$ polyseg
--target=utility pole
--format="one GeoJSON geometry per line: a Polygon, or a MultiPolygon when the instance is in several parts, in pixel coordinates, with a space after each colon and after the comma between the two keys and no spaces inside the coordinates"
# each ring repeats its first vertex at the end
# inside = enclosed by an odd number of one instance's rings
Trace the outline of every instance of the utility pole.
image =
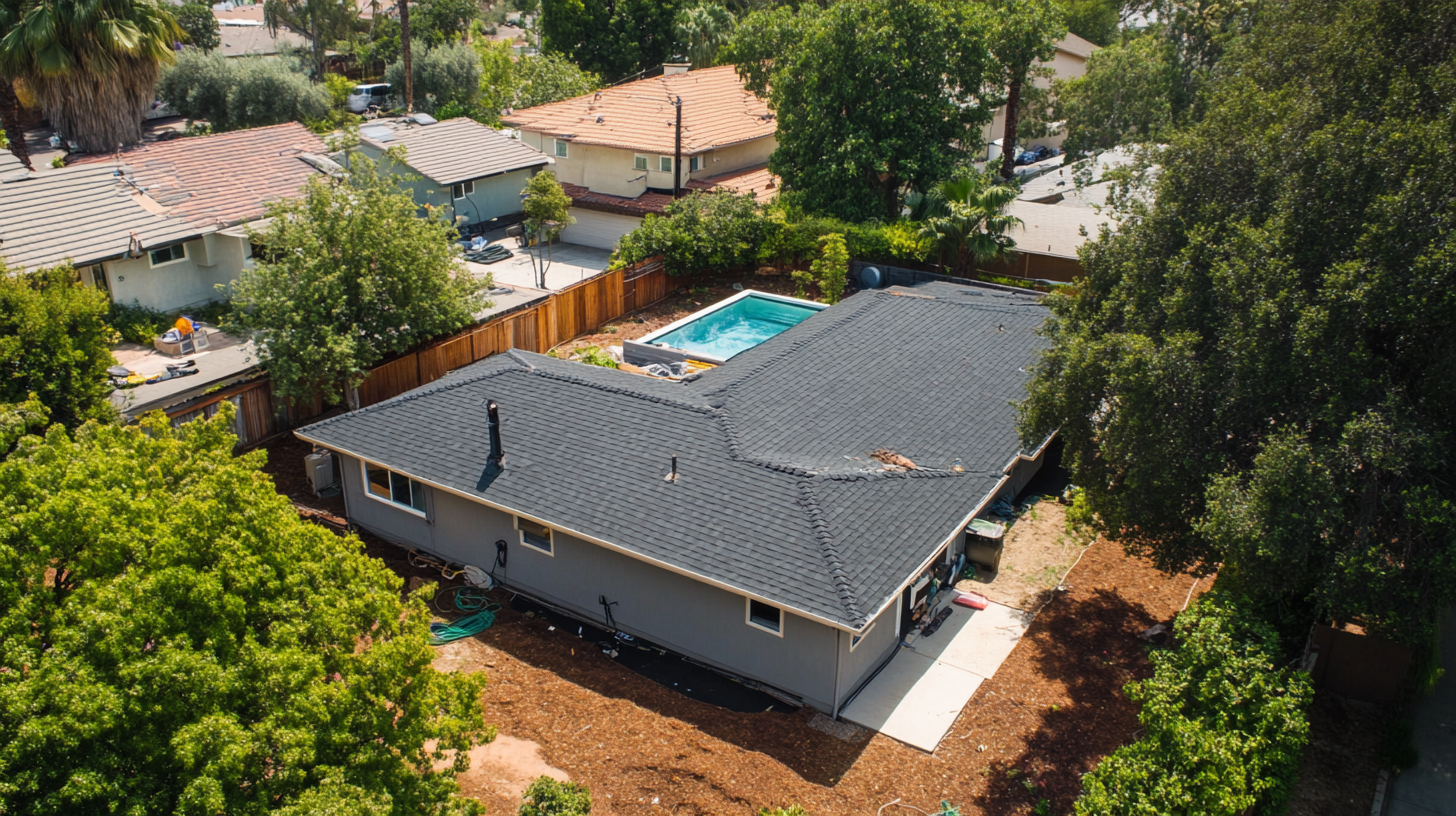
{"type": "Polygon", "coordinates": [[[673,199],[681,198],[682,192],[681,171],[682,149],[682,100],[679,94],[674,104],[676,108],[675,148],[674,163],[674,178],[673,199]]]}
{"type": "Polygon", "coordinates": [[[404,75],[404,95],[407,114],[413,114],[412,77],[409,18],[409,0],[399,0],[403,67],[404,75]]]}

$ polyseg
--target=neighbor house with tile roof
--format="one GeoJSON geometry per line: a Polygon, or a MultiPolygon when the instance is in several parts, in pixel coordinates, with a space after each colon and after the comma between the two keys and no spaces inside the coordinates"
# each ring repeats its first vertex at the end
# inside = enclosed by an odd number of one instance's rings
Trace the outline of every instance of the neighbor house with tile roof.
{"type": "Polygon", "coordinates": [[[220,298],[217,285],[230,283],[250,261],[251,249],[243,224],[263,216],[268,202],[294,196],[320,168],[332,168],[321,140],[296,122],[283,125],[137,145],[112,154],[79,157],[64,169],[8,175],[0,180],[6,206],[0,209],[0,255],[9,265],[33,269],[69,263],[76,267],[83,281],[107,290],[115,302],[171,311],[220,298]]]}
{"type": "Polygon", "coordinates": [[[764,102],[745,88],[733,65],[694,70],[680,66],[664,66],[664,74],[614,86],[588,95],[507,114],[504,123],[519,129],[523,141],[555,159],[555,173],[573,199],[575,223],[562,233],[563,241],[612,249],[619,237],[635,228],[646,213],[660,213],[671,200],[675,184],[684,189],[724,189],[770,200],[776,191],[776,182],[767,170],[767,159],[776,146],[776,120],[764,102]],[[677,168],[678,133],[676,104],[682,101],[681,168],[677,168]]]}
{"type": "Polygon", "coordinates": [[[366,122],[360,131],[360,152],[395,173],[406,177],[402,183],[411,190],[418,207],[442,210],[457,226],[485,225],[523,212],[521,193],[530,178],[554,160],[511,136],[464,117],[438,122],[428,116],[418,115],[366,122]],[[403,165],[386,159],[385,152],[394,147],[405,148],[403,165]]]}
{"type": "Polygon", "coordinates": [[[481,361],[402,396],[298,430],[297,436],[339,457],[349,521],[388,540],[490,571],[507,589],[725,672],[824,711],[835,712],[889,660],[925,603],[933,575],[943,583],[962,555],[967,526],[999,497],[1017,494],[1039,467],[1048,442],[1025,448],[1017,436],[1014,401],[1023,398],[1030,368],[1047,342],[1038,334],[1048,312],[1035,296],[996,287],[936,282],[863,291],[702,373],[677,382],[515,350],[481,361]],[[498,407],[498,448],[491,442],[490,404],[498,407]]]}

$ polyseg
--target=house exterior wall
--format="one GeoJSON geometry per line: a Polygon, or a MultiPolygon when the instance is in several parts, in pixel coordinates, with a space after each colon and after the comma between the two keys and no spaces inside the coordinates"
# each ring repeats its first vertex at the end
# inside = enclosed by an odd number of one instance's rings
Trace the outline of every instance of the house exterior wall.
{"type": "MultiPolygon", "coordinates": [[[[426,178],[408,166],[387,162],[390,173],[401,177],[400,185],[410,190],[421,216],[426,206],[443,209],[449,218],[464,217],[454,222],[460,224],[472,224],[523,211],[520,194],[529,179],[540,168],[530,168],[474,180],[474,192],[459,200],[452,200],[450,187],[426,178]]],[[[368,145],[360,145],[360,151],[377,163],[386,159],[380,151],[368,145]]]]}
{"type": "Polygon", "coordinates": [[[185,259],[153,267],[148,256],[108,261],[102,264],[106,277],[106,284],[115,302],[128,305],[133,303],[163,311],[170,311],[217,300],[222,296],[215,287],[220,284],[225,285],[234,281],[252,252],[245,238],[214,233],[185,243],[187,255],[185,259]]]}
{"type": "Polygon", "coordinates": [[[614,250],[620,238],[640,226],[644,220],[639,217],[583,209],[579,207],[572,207],[569,212],[576,222],[562,230],[560,238],[566,243],[605,249],[614,250]]]}
{"type": "MultiPolygon", "coordinates": [[[[660,170],[660,158],[673,155],[569,142],[567,158],[556,156],[553,136],[538,132],[522,131],[522,142],[556,159],[555,169],[558,181],[585,187],[594,192],[633,198],[652,188],[662,190],[674,187],[674,173],[660,170]],[[646,156],[648,167],[646,174],[635,168],[635,156],[646,156]]],[[[697,171],[689,171],[691,155],[684,153],[682,183],[765,163],[776,146],[775,138],[767,137],[701,153],[703,167],[697,171]]]]}
{"type": "Polygon", "coordinates": [[[746,624],[747,598],[556,530],[553,536],[553,556],[522,545],[511,515],[444,491],[427,488],[428,519],[366,494],[360,460],[339,454],[350,521],[396,543],[427,550],[452,561],[487,568],[496,562],[496,540],[507,541],[507,567],[495,571],[508,587],[561,608],[585,620],[602,621],[601,595],[614,602],[613,617],[619,629],[733,674],[756,680],[801,697],[805,703],[825,711],[833,711],[836,693],[842,701],[884,660],[897,644],[894,604],[851,653],[851,634],[784,610],[781,637],[746,624]]]}
{"type": "MultiPolygon", "coordinates": [[[[1051,61],[1040,65],[1052,67],[1053,76],[1049,78],[1037,78],[1032,81],[1039,87],[1048,88],[1054,80],[1068,80],[1083,76],[1086,72],[1086,58],[1058,49],[1051,61]]],[[[986,147],[994,140],[1003,138],[1005,131],[1005,107],[1001,106],[995,113],[992,122],[983,128],[981,156],[986,156],[986,147]]],[[[1059,148],[1065,140],[1066,134],[1064,129],[1044,137],[1029,140],[1019,139],[1025,147],[1047,146],[1059,148]]]]}

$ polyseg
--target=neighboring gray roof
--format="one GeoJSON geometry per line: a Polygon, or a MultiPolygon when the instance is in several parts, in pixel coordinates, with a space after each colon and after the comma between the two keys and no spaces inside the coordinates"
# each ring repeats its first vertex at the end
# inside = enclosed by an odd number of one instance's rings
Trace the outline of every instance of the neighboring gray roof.
{"type": "Polygon", "coordinates": [[[1103,225],[1116,229],[1116,222],[1107,214],[1091,207],[1073,205],[1068,203],[1044,204],[1015,200],[1006,209],[1006,213],[1022,220],[1022,225],[1013,229],[1010,234],[1016,244],[1016,252],[1076,259],[1080,247],[1088,241],[1096,239],[1103,225]]]}
{"type": "Polygon", "coordinates": [[[260,56],[270,56],[278,54],[282,45],[287,45],[296,49],[307,48],[309,40],[302,35],[280,27],[275,37],[266,26],[220,25],[219,30],[220,45],[216,51],[227,57],[260,56]]]}
{"type": "Polygon", "coordinates": [[[104,164],[85,164],[18,176],[14,175],[0,184],[0,255],[10,267],[39,268],[70,261],[76,264],[87,264],[124,255],[128,249],[134,232],[144,250],[166,245],[208,232],[167,214],[167,210],[127,181],[131,177],[128,168],[104,164]]]}
{"type": "Polygon", "coordinates": [[[1011,402],[1023,398],[1027,369],[1046,342],[1036,333],[1048,312],[1032,296],[933,282],[915,287],[862,292],[689,382],[673,382],[517,351],[489,358],[398,398],[307,427],[300,437],[589,536],[752,595],[849,627],[863,626],[988,496],[1020,449],[1011,402]],[[507,467],[489,473],[485,401],[499,403],[507,467]],[[891,473],[869,457],[877,448],[893,449],[920,465],[921,470],[891,473]],[[679,455],[679,482],[664,482],[672,454],[679,455]]]}
{"type": "Polygon", "coordinates": [[[400,144],[406,148],[406,165],[438,184],[447,185],[486,177],[526,168],[551,164],[554,160],[517,140],[468,118],[457,118],[428,125],[417,125],[398,120],[368,122],[361,130],[361,141],[381,151],[400,144]],[[371,138],[369,132],[376,128],[387,128],[392,137],[387,140],[371,138]]]}

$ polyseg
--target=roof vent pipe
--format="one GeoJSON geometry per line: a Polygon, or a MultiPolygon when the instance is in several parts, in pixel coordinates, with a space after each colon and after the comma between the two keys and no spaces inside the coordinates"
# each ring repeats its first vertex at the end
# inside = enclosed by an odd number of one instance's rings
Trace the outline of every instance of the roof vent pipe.
{"type": "Polygon", "coordinates": [[[678,457],[676,453],[671,456],[671,466],[669,474],[663,480],[674,483],[678,480],[678,457]]]}
{"type": "Polygon", "coordinates": [[[503,466],[504,455],[501,440],[498,407],[494,401],[488,401],[487,406],[490,449],[489,463],[498,467],[503,466]]]}

